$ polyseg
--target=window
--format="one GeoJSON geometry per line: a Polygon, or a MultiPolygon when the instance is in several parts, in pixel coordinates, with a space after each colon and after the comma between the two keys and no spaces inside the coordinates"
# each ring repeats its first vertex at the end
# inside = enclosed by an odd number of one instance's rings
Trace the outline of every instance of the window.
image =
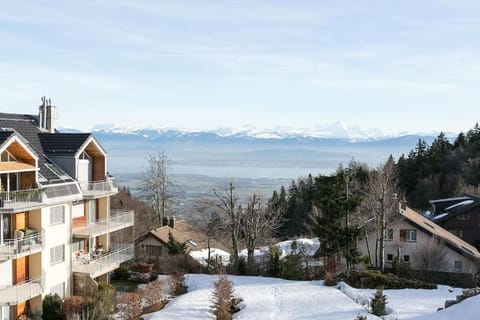
{"type": "Polygon", "coordinates": [[[454,261],[454,269],[458,270],[462,270],[462,261],[454,261]]]}
{"type": "Polygon", "coordinates": [[[464,214],[458,214],[457,216],[457,220],[459,220],[466,221],[471,219],[471,218],[470,214],[462,213],[464,214]]]}
{"type": "Polygon", "coordinates": [[[393,240],[393,235],[394,231],[393,228],[387,228],[385,231],[385,240],[393,240]]]}
{"type": "Polygon", "coordinates": [[[387,254],[387,261],[393,261],[393,254],[387,254]]]}
{"type": "Polygon", "coordinates": [[[416,230],[412,229],[407,229],[405,233],[406,241],[411,242],[416,242],[416,230]]]}
{"type": "Polygon", "coordinates": [[[57,294],[61,299],[63,299],[65,295],[65,283],[61,283],[51,288],[50,293],[53,295],[57,294]]]}
{"type": "Polygon", "coordinates": [[[404,255],[403,258],[404,262],[410,262],[410,256],[408,255],[404,255]]]}
{"type": "Polygon", "coordinates": [[[64,206],[56,206],[58,207],[54,207],[50,208],[50,225],[52,226],[64,223],[65,221],[65,216],[64,212],[65,210],[64,206]]]}
{"type": "Polygon", "coordinates": [[[9,152],[7,151],[4,151],[1,155],[1,162],[14,162],[18,160],[9,152]]]}
{"type": "Polygon", "coordinates": [[[61,246],[57,246],[50,249],[50,264],[53,265],[63,262],[65,259],[65,245],[59,245],[61,246]]]}

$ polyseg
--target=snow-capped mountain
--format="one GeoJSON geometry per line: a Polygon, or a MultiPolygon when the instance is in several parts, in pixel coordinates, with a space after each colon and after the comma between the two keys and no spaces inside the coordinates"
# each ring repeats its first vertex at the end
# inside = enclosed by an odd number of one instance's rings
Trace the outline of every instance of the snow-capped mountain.
{"type": "MultiPolygon", "coordinates": [[[[99,124],[88,130],[96,133],[107,134],[119,134],[138,135],[147,138],[154,138],[160,135],[165,136],[197,136],[203,134],[217,136],[221,138],[234,137],[238,138],[275,139],[310,138],[326,138],[343,139],[351,141],[365,141],[391,138],[409,135],[434,136],[439,133],[411,133],[407,132],[397,133],[386,132],[380,129],[376,128],[363,129],[356,126],[349,126],[342,122],[336,122],[324,125],[318,125],[312,128],[300,128],[281,126],[269,129],[262,129],[247,125],[237,128],[196,129],[164,128],[142,127],[127,127],[114,124],[99,124]]],[[[64,128],[60,130],[70,132],[75,130],[64,128]]]]}

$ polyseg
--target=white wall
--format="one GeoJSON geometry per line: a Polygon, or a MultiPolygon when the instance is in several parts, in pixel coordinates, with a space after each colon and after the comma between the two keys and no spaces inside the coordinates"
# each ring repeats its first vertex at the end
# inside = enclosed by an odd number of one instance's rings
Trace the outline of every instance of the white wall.
{"type": "Polygon", "coordinates": [[[13,274],[12,269],[13,265],[12,264],[12,260],[8,260],[4,262],[0,262],[0,287],[8,286],[13,284],[13,274]]]}
{"type": "Polygon", "coordinates": [[[63,282],[66,282],[66,294],[69,295],[71,290],[71,237],[72,205],[62,205],[65,209],[65,218],[64,223],[52,226],[50,226],[50,208],[42,208],[42,227],[45,232],[45,240],[44,249],[42,253],[42,273],[46,290],[46,294],[50,293],[51,288],[63,282]],[[52,265],[50,263],[50,249],[63,244],[65,245],[65,258],[63,262],[52,265]]]}
{"type": "MultiPolygon", "coordinates": [[[[393,236],[393,240],[385,240],[385,252],[384,256],[386,269],[392,267],[391,261],[387,261],[387,255],[391,253],[395,259],[400,251],[400,259],[403,260],[403,256],[406,255],[410,256],[410,264],[412,268],[415,268],[415,255],[417,254],[417,250],[422,246],[429,245],[432,241],[432,236],[419,229],[418,229],[404,219],[400,219],[392,223],[387,228],[394,228],[393,236]],[[416,231],[417,242],[400,241],[400,229],[416,229],[416,231]]],[[[447,264],[443,269],[437,271],[451,272],[474,273],[476,272],[476,268],[475,263],[451,248],[445,246],[447,264]],[[454,260],[462,261],[463,269],[461,270],[454,269],[454,260]]],[[[372,232],[369,236],[369,242],[372,262],[375,266],[375,247],[376,235],[372,232]]],[[[358,248],[362,253],[362,255],[367,255],[368,253],[365,239],[361,239],[358,244],[358,248]]]]}

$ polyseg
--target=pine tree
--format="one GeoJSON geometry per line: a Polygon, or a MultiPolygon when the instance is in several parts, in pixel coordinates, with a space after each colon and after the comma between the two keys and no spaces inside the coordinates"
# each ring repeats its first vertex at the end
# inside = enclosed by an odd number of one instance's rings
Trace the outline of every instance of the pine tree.
{"type": "Polygon", "coordinates": [[[372,297],[371,302],[371,306],[372,314],[373,314],[377,316],[383,316],[387,314],[386,311],[386,307],[387,301],[386,297],[383,293],[383,288],[377,288],[377,290],[374,296],[372,297]]]}

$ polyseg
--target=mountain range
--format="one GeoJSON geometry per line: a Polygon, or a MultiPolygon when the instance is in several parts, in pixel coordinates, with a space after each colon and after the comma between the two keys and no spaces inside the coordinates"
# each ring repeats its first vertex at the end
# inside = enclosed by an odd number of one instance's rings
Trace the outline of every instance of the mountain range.
{"type": "MultiPolygon", "coordinates": [[[[363,130],[336,122],[335,124],[311,130],[304,130],[289,128],[278,128],[270,130],[261,130],[250,127],[235,129],[226,128],[215,130],[191,130],[187,131],[171,128],[160,129],[152,128],[124,128],[112,125],[97,125],[91,130],[109,153],[109,167],[113,174],[140,172],[144,171],[146,155],[163,150],[172,161],[172,171],[177,174],[190,174],[214,177],[261,178],[285,178],[292,179],[309,174],[328,173],[332,172],[341,164],[345,165],[352,159],[374,166],[384,161],[390,154],[397,158],[402,154],[407,154],[421,138],[430,144],[438,134],[386,134],[377,129],[363,130]]],[[[62,129],[67,132],[76,130],[62,129]]]]}
{"type": "MultiPolygon", "coordinates": [[[[272,129],[262,129],[247,125],[239,128],[195,129],[184,130],[177,128],[153,128],[131,127],[125,127],[114,124],[102,124],[96,125],[88,131],[90,131],[100,134],[121,134],[138,135],[148,139],[156,139],[161,137],[170,138],[179,138],[204,136],[224,138],[244,138],[267,139],[286,139],[299,138],[322,139],[326,138],[343,139],[353,142],[357,142],[373,140],[379,140],[407,136],[437,136],[438,132],[427,133],[419,132],[414,133],[410,132],[402,132],[396,133],[386,132],[378,128],[362,129],[356,126],[349,126],[342,122],[338,121],[333,123],[324,125],[319,125],[313,128],[276,127],[272,129]]],[[[451,133],[446,133],[447,136],[453,137],[457,134],[451,133]]],[[[63,128],[62,131],[77,131],[71,129],[63,128]]]]}

